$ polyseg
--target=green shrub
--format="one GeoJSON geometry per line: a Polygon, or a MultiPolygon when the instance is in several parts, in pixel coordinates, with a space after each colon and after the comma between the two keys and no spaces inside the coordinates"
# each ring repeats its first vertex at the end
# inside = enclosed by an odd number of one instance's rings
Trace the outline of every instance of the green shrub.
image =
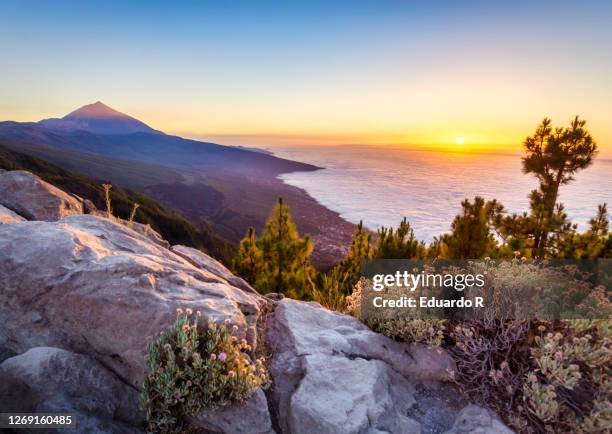
{"type": "Polygon", "coordinates": [[[345,308],[345,295],[342,288],[345,281],[349,273],[345,273],[341,277],[341,271],[338,267],[334,267],[329,274],[319,274],[314,282],[309,277],[308,280],[312,288],[312,296],[313,300],[319,303],[327,309],[342,312],[345,308]]]}
{"type": "Polygon", "coordinates": [[[220,325],[210,321],[205,328],[198,326],[198,319],[201,315],[198,311],[192,321],[192,311],[186,308],[186,314],[177,308],[177,320],[171,328],[148,346],[148,374],[145,379],[141,393],[141,400],[147,412],[148,428],[150,432],[169,433],[177,433],[184,432],[183,428],[186,416],[193,415],[203,410],[212,411],[228,404],[246,399],[259,387],[268,387],[269,377],[262,358],[253,363],[248,355],[252,350],[245,340],[239,340],[231,333],[237,331],[236,325],[228,330],[228,321],[224,324],[220,325]]]}
{"type": "Polygon", "coordinates": [[[444,333],[446,321],[438,319],[391,319],[387,320],[373,322],[369,325],[373,330],[383,334],[394,339],[412,343],[422,343],[432,347],[437,347],[443,344],[444,338],[444,333]]]}
{"type": "MultiPolygon", "coordinates": [[[[535,337],[531,352],[530,364],[531,368],[525,379],[522,392],[527,413],[524,419],[531,420],[532,424],[543,427],[545,431],[583,433],[610,432],[612,428],[612,352],[610,335],[606,333],[611,322],[593,321],[587,329],[573,321],[567,321],[553,329],[552,324],[542,325],[538,328],[539,335],[535,337]]],[[[524,406],[520,406],[519,411],[524,410],[524,406]]]]}
{"type": "MultiPolygon", "coordinates": [[[[364,321],[372,330],[394,339],[411,343],[422,343],[432,347],[437,347],[442,345],[447,321],[440,319],[420,318],[417,317],[413,318],[379,318],[375,320],[364,321]]],[[[362,293],[364,286],[368,284],[366,279],[362,278],[356,283],[351,294],[347,296],[344,301],[344,313],[350,314],[356,318],[361,319],[361,311],[362,293]]]]}

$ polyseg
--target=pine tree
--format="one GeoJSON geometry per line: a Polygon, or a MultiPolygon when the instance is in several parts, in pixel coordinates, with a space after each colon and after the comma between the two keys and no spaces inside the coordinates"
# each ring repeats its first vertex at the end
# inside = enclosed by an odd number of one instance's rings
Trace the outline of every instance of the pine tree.
{"type": "Polygon", "coordinates": [[[540,184],[538,190],[532,191],[530,198],[531,213],[528,221],[523,222],[530,227],[533,247],[538,255],[544,255],[546,247],[550,247],[551,235],[558,236],[571,227],[562,207],[557,202],[560,186],[571,182],[574,178],[575,173],[589,166],[596,152],[597,146],[589,132],[585,128],[586,122],[576,116],[568,128],[552,128],[550,119],[545,118],[536,130],[533,136],[528,136],[524,143],[526,155],[523,159],[523,169],[524,173],[535,175],[540,184]]]}
{"type": "Polygon", "coordinates": [[[397,229],[382,227],[378,232],[378,238],[376,247],[374,252],[373,257],[379,259],[408,259],[423,258],[426,252],[425,247],[422,242],[417,240],[411,227],[405,216],[397,229]]]}
{"type": "Polygon", "coordinates": [[[463,209],[462,213],[456,216],[451,226],[453,233],[442,236],[442,241],[448,246],[448,250],[447,254],[449,259],[475,259],[483,257],[487,254],[491,254],[496,249],[496,243],[490,228],[490,222],[494,220],[495,216],[502,212],[503,208],[496,200],[487,202],[481,197],[475,197],[473,203],[466,199],[461,204],[463,209]]]}
{"type": "Polygon", "coordinates": [[[605,236],[608,232],[609,227],[609,223],[607,215],[607,205],[605,202],[603,205],[599,205],[596,217],[589,220],[590,230],[591,234],[595,237],[601,237],[605,236]]]}
{"type": "Polygon", "coordinates": [[[330,276],[336,276],[339,281],[339,288],[342,293],[346,294],[350,294],[355,284],[359,281],[361,274],[361,262],[372,257],[373,250],[371,246],[371,235],[368,231],[364,229],[362,220],[358,225],[348,252],[345,258],[330,272],[330,276]]]}
{"type": "Polygon", "coordinates": [[[301,238],[291,218],[289,209],[280,197],[267,222],[263,233],[257,243],[262,255],[262,271],[260,276],[256,279],[255,288],[262,293],[275,292],[283,293],[298,299],[310,298],[308,278],[313,272],[309,259],[313,247],[309,236],[301,238]]]}
{"type": "Polygon", "coordinates": [[[578,233],[575,229],[567,232],[558,240],[557,245],[558,256],[565,258],[577,259],[598,258],[607,258],[612,256],[612,234],[608,232],[609,223],[607,213],[607,204],[598,205],[597,215],[589,221],[589,229],[583,233],[578,233]]]}
{"type": "Polygon", "coordinates": [[[253,227],[249,227],[245,236],[240,243],[239,249],[232,263],[232,267],[235,274],[243,278],[252,285],[254,285],[259,277],[260,277],[263,269],[263,262],[262,253],[257,244],[257,239],[255,230],[253,227]]]}

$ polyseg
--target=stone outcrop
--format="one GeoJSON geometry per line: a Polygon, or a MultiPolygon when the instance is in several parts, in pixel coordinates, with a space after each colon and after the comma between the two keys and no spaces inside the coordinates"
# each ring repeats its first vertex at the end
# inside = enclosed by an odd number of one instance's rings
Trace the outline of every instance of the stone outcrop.
{"type": "Polygon", "coordinates": [[[177,307],[191,307],[194,311],[200,310],[206,318],[222,321],[228,319],[240,328],[239,334],[247,337],[256,345],[255,327],[264,298],[231,285],[215,268],[209,270],[197,267],[182,257],[162,247],[127,227],[104,218],[88,215],[69,216],[57,222],[28,222],[0,227],[0,296],[5,302],[0,307],[0,335],[5,335],[10,349],[19,353],[35,346],[54,346],[93,355],[133,385],[139,384],[143,378],[147,343],[174,322],[177,307]]]}
{"type": "Polygon", "coordinates": [[[138,406],[137,391],[120,381],[118,377],[90,357],[51,347],[35,347],[20,355],[7,359],[0,366],[0,412],[36,412],[71,413],[76,415],[79,432],[96,433],[138,433],[144,422],[144,413],[138,406]]]}
{"type": "Polygon", "coordinates": [[[29,220],[55,221],[67,216],[83,213],[83,205],[78,199],[53,186],[27,171],[5,171],[0,174],[0,204],[10,209],[29,220]]]}
{"type": "MultiPolygon", "coordinates": [[[[285,298],[278,302],[268,330],[267,341],[273,356],[270,362],[270,369],[274,382],[272,396],[280,418],[280,427],[283,432],[300,433],[360,433],[371,432],[420,433],[423,425],[431,424],[418,410],[420,395],[417,386],[451,379],[455,366],[451,358],[443,351],[419,345],[400,344],[370,330],[354,318],[328,311],[315,303],[306,303],[285,298]]],[[[453,413],[453,409],[444,409],[448,413],[453,413]]]]}
{"type": "Polygon", "coordinates": [[[270,354],[269,367],[274,385],[265,393],[260,390],[244,402],[213,412],[203,412],[189,418],[189,424],[199,432],[232,434],[311,433],[482,433],[505,434],[511,432],[489,411],[475,406],[466,407],[465,399],[448,384],[456,365],[443,350],[399,343],[375,333],[354,318],[329,311],[314,303],[298,302],[278,295],[262,296],[218,262],[198,250],[183,246],[171,246],[147,226],[102,217],[93,204],[85,203],[89,214],[80,216],[82,200],[68,195],[26,172],[0,172],[0,203],[7,203],[6,210],[0,206],[0,219],[16,219],[0,225],[0,346],[0,411],[67,411],[79,414],[79,432],[141,433],[143,416],[138,406],[137,391],[144,376],[147,344],[175,321],[177,307],[202,311],[203,317],[216,321],[229,320],[256,350],[270,354]],[[23,217],[51,221],[23,221],[23,217]]]}

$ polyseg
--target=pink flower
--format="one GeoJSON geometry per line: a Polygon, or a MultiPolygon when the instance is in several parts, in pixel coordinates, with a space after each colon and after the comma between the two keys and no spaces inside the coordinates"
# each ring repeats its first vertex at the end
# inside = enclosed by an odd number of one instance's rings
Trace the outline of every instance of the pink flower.
{"type": "Polygon", "coordinates": [[[227,356],[225,352],[221,352],[218,356],[218,359],[222,362],[224,362],[226,360],[227,356]]]}

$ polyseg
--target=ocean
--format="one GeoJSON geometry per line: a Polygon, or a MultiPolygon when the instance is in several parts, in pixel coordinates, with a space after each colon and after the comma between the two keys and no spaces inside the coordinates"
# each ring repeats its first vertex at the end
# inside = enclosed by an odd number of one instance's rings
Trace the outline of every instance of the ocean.
{"type": "MultiPolygon", "coordinates": [[[[435,236],[449,231],[454,216],[461,211],[461,200],[479,195],[487,199],[497,198],[510,213],[521,213],[528,210],[528,194],[538,186],[535,177],[521,173],[521,155],[456,153],[407,149],[408,148],[342,145],[344,146],[276,147],[272,149],[275,155],[324,167],[321,171],[282,174],[280,178],[286,183],[303,189],[323,205],[337,212],[353,224],[363,220],[365,226],[373,230],[383,226],[396,226],[406,216],[419,239],[428,242],[435,236]]],[[[561,188],[560,198],[571,220],[583,230],[596,212],[597,205],[607,202],[612,209],[612,161],[597,157],[592,165],[577,174],[574,181],[561,188]]]]}

